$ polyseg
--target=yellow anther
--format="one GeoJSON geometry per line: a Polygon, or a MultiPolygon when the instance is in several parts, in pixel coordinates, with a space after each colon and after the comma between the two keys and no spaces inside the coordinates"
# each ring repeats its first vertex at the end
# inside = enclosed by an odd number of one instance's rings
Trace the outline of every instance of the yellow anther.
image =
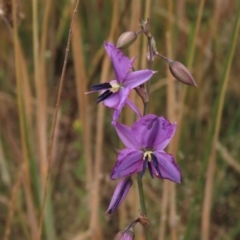
{"type": "Polygon", "coordinates": [[[144,155],[143,159],[145,160],[147,156],[148,161],[150,162],[152,159],[151,154],[154,152],[150,151],[146,151],[145,153],[144,151],[144,155]]]}
{"type": "Polygon", "coordinates": [[[113,93],[118,92],[121,87],[118,83],[111,83],[112,88],[109,90],[112,91],[113,93]]]}

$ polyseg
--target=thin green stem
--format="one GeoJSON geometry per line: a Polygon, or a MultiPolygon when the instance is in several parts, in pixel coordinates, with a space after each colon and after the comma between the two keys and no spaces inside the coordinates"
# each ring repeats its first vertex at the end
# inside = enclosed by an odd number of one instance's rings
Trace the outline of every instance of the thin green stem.
{"type": "MultiPolygon", "coordinates": [[[[138,173],[137,176],[137,180],[139,195],[141,210],[144,215],[147,216],[147,212],[146,207],[144,194],[142,180],[141,173],[138,173]]],[[[150,85],[150,81],[147,81],[146,86],[146,90],[148,97],[147,101],[144,102],[144,106],[143,113],[144,116],[148,114],[149,104],[150,85]]],[[[152,61],[153,54],[153,50],[151,46],[151,36],[149,36],[148,39],[148,46],[149,54],[148,65],[148,69],[152,69],[152,65],[153,59],[152,61]]],[[[146,240],[150,239],[149,236],[147,229],[145,229],[146,240]]]]}
{"type": "MultiPolygon", "coordinates": [[[[152,69],[153,57],[153,49],[151,44],[152,38],[152,36],[149,36],[148,39],[148,46],[149,52],[148,67],[150,69],[152,69]]],[[[149,84],[149,81],[148,82],[149,84]]],[[[149,85],[150,87],[150,84],[149,85]]]]}
{"type": "Polygon", "coordinates": [[[143,214],[147,216],[145,201],[144,193],[143,191],[143,187],[141,173],[138,173],[137,178],[138,187],[139,195],[141,210],[143,214]]]}
{"type": "MultiPolygon", "coordinates": [[[[143,115],[146,116],[144,115],[148,114],[149,106],[149,102],[150,86],[150,81],[147,81],[146,86],[146,90],[148,97],[147,101],[144,102],[144,106],[143,115]]],[[[148,44],[149,54],[148,65],[148,69],[152,69],[152,62],[153,62],[152,58],[153,54],[153,50],[151,46],[151,37],[152,39],[151,35],[149,38],[148,36],[148,44]]]]}

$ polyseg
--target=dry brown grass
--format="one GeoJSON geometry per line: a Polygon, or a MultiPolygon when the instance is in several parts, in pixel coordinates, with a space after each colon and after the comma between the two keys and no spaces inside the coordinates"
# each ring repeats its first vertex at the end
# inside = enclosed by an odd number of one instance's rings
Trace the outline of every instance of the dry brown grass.
{"type": "MultiPolygon", "coordinates": [[[[175,155],[183,174],[183,184],[177,185],[144,176],[144,190],[150,223],[149,232],[152,239],[215,239],[240,239],[239,203],[239,168],[238,157],[240,153],[239,126],[240,111],[239,104],[239,62],[237,56],[240,51],[238,34],[239,20],[236,20],[238,11],[237,1],[203,1],[195,2],[190,0],[166,1],[80,1],[72,29],[73,33],[68,61],[64,59],[70,23],[72,18],[75,4],[62,0],[56,2],[35,0],[30,3],[19,0],[6,1],[0,0],[0,138],[0,203],[1,239],[36,239],[39,219],[42,232],[41,239],[112,239],[117,231],[123,228],[139,214],[138,191],[135,183],[126,200],[109,221],[104,214],[117,181],[110,181],[109,176],[116,159],[114,148],[122,148],[111,125],[111,110],[104,108],[102,104],[96,105],[96,94],[85,95],[92,84],[110,80],[113,75],[110,61],[103,48],[103,41],[115,42],[122,32],[130,30],[138,31],[139,17],[146,19],[150,15],[152,33],[157,43],[159,53],[182,62],[192,71],[198,85],[198,89],[183,87],[172,78],[165,63],[161,59],[154,60],[153,69],[157,71],[151,82],[151,92],[149,112],[166,116],[172,121],[178,121],[178,131],[167,150],[175,155]]],[[[134,66],[135,70],[147,68],[146,54],[147,50],[147,39],[139,37],[133,46],[123,51],[130,57],[137,56],[134,66]]],[[[124,123],[130,126],[136,117],[127,107],[121,116],[124,123]]],[[[136,93],[132,92],[130,98],[142,109],[143,105],[136,93]]],[[[136,239],[144,239],[142,228],[136,226],[136,239]]]]}

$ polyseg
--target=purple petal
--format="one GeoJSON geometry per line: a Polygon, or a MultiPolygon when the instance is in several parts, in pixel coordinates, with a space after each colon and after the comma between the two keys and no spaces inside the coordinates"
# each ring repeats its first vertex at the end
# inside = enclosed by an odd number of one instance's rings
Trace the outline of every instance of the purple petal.
{"type": "Polygon", "coordinates": [[[118,49],[111,43],[105,42],[104,45],[107,52],[110,57],[113,64],[114,72],[115,72],[116,80],[120,83],[122,83],[125,78],[127,74],[131,70],[132,66],[132,61],[127,57],[118,49]]]}
{"type": "Polygon", "coordinates": [[[127,149],[129,148],[121,150],[118,152],[117,161],[120,162],[126,157],[130,154],[131,154],[136,150],[134,149],[127,149]]]}
{"type": "Polygon", "coordinates": [[[156,157],[158,162],[158,164],[161,174],[161,176],[158,175],[156,170],[152,163],[152,166],[155,171],[154,172],[157,177],[171,180],[172,181],[177,183],[181,183],[181,172],[179,167],[176,163],[173,156],[168,154],[163,151],[158,151],[153,153],[156,157]]]}
{"type": "Polygon", "coordinates": [[[176,123],[172,124],[169,121],[162,117],[158,117],[155,115],[150,114],[143,117],[134,123],[131,129],[132,132],[135,136],[138,141],[146,148],[151,148],[155,150],[163,150],[169,143],[175,132],[176,127],[176,123]]]}
{"type": "Polygon", "coordinates": [[[141,145],[145,148],[151,148],[153,147],[153,143],[156,141],[158,129],[159,125],[158,118],[156,115],[148,114],[137,121],[132,125],[131,130],[132,133],[141,145]]]}
{"type": "MultiPolygon", "coordinates": [[[[124,153],[119,153],[125,156],[124,157],[124,158],[121,157],[115,165],[111,175],[111,179],[115,179],[120,177],[124,177],[130,175],[131,175],[139,171],[139,169],[142,169],[143,161],[143,153],[140,151],[135,150],[129,151],[129,149],[126,151],[128,151],[127,155],[124,153]]],[[[124,151],[126,150],[123,150],[120,152],[124,151]]]]}
{"type": "Polygon", "coordinates": [[[120,205],[125,198],[127,194],[133,183],[131,176],[130,176],[123,178],[118,184],[114,191],[113,195],[110,202],[108,209],[106,212],[106,214],[112,214],[115,209],[120,205]]]}
{"type": "Polygon", "coordinates": [[[114,110],[113,119],[114,124],[116,123],[120,116],[122,109],[125,104],[127,99],[130,92],[130,89],[128,88],[121,87],[118,93],[119,93],[119,99],[120,97],[119,103],[115,111],[114,110]]]}
{"type": "Polygon", "coordinates": [[[114,93],[106,99],[103,101],[103,104],[107,107],[111,108],[115,108],[116,109],[118,107],[120,98],[119,93],[120,92],[115,92],[117,93],[114,93]]]}
{"type": "Polygon", "coordinates": [[[114,240],[134,240],[135,238],[135,236],[132,225],[131,227],[127,227],[126,229],[119,232],[117,234],[114,238],[114,240]]]}
{"type": "Polygon", "coordinates": [[[128,97],[126,100],[126,104],[128,104],[130,108],[132,108],[133,111],[140,117],[142,117],[142,115],[138,108],[137,107],[134,102],[132,102],[128,97]]]}
{"type": "Polygon", "coordinates": [[[119,137],[125,146],[129,149],[139,149],[137,150],[141,149],[141,147],[140,143],[136,140],[135,136],[132,134],[131,129],[127,126],[123,124],[121,124],[117,122],[115,126],[114,126],[117,133],[119,137]]]}
{"type": "Polygon", "coordinates": [[[157,137],[154,142],[153,144],[153,148],[156,150],[163,150],[168,145],[174,134],[176,129],[176,123],[172,124],[169,121],[162,117],[159,117],[158,119],[159,123],[159,127],[156,133],[157,137]]]}
{"type": "Polygon", "coordinates": [[[129,88],[132,89],[144,83],[150,79],[154,73],[154,71],[150,70],[146,69],[148,70],[141,70],[128,73],[123,83],[124,86],[129,88]]]}

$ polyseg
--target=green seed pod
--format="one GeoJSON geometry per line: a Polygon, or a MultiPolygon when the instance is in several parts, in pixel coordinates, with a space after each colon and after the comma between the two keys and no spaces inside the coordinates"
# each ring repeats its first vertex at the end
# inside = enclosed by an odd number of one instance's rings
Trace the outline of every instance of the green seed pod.
{"type": "Polygon", "coordinates": [[[122,49],[129,47],[137,38],[137,33],[132,31],[130,31],[122,33],[118,39],[116,46],[117,48],[122,49]]]}

